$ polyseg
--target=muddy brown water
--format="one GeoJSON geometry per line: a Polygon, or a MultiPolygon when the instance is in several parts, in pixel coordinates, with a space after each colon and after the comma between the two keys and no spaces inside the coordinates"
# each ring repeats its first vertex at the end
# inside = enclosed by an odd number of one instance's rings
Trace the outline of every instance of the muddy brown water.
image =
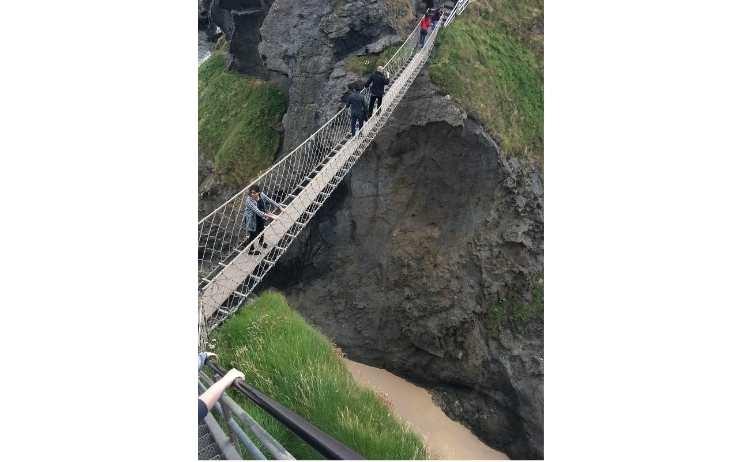
{"type": "Polygon", "coordinates": [[[509,459],[505,454],[489,447],[482,442],[464,426],[452,420],[433,402],[431,394],[423,388],[415,385],[385,370],[358,363],[345,358],[344,362],[356,382],[371,389],[385,397],[391,404],[392,410],[398,419],[409,424],[412,429],[423,438],[432,459],[455,459],[504,460],[509,459]]]}

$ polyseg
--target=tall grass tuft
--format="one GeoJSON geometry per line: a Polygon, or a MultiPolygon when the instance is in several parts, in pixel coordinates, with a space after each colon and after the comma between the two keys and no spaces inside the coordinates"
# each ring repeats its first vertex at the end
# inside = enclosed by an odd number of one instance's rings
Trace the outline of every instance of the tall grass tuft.
{"type": "Polygon", "coordinates": [[[485,124],[489,131],[500,139],[503,151],[507,154],[533,159],[541,163],[544,150],[544,127],[543,0],[476,0],[451,25],[440,33],[430,67],[431,80],[455,98],[472,115],[485,124]]]}
{"type": "MultiPolygon", "coordinates": [[[[216,350],[224,367],[235,367],[244,372],[249,383],[302,416],[327,433],[369,459],[425,459],[427,454],[421,439],[406,426],[398,422],[388,409],[371,390],[357,386],[329,340],[305,322],[299,314],[290,308],[283,296],[274,292],[267,292],[245,307],[216,331],[213,337],[216,350]]],[[[296,437],[273,418],[236,393],[230,394],[269,432],[298,459],[321,459],[320,455],[296,437]]]]}
{"type": "Polygon", "coordinates": [[[281,138],[281,118],[287,108],[287,97],[273,84],[226,70],[225,52],[215,50],[209,58],[199,66],[198,117],[198,150],[208,159],[213,161],[217,173],[227,185],[242,186],[272,165],[278,150],[281,138]]]}

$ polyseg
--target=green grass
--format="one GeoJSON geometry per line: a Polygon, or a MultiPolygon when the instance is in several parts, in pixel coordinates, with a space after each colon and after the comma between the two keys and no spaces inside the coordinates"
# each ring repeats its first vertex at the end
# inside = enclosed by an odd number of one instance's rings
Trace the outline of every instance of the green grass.
{"type": "Polygon", "coordinates": [[[479,0],[471,3],[461,16],[449,27],[441,32],[430,67],[432,81],[459,101],[468,112],[485,124],[489,131],[500,139],[502,149],[506,154],[526,157],[542,163],[544,136],[543,132],[544,122],[543,84],[544,78],[543,49],[543,0],[479,0]]]}
{"type": "Polygon", "coordinates": [[[211,57],[199,66],[198,105],[199,112],[198,137],[199,150],[205,158],[213,161],[216,173],[225,184],[233,186],[242,186],[272,164],[280,144],[281,117],[287,108],[287,100],[280,90],[266,82],[225,70],[225,54],[215,50],[211,57]]]}
{"type": "Polygon", "coordinates": [[[509,328],[515,332],[521,333],[532,320],[542,320],[544,315],[544,279],[538,276],[533,284],[530,301],[525,301],[514,299],[498,300],[490,306],[486,322],[490,333],[494,336],[498,336],[504,327],[509,328]]]}
{"type": "Polygon", "coordinates": [[[382,51],[381,53],[362,56],[354,56],[348,59],[345,68],[349,71],[359,75],[362,79],[367,79],[374,70],[378,67],[376,66],[385,65],[387,62],[400,47],[400,45],[391,46],[382,51]]]}
{"type": "MultiPolygon", "coordinates": [[[[257,388],[307,419],[321,429],[367,458],[374,459],[422,459],[426,457],[424,446],[418,436],[397,421],[387,408],[371,390],[359,387],[344,366],[330,341],[305,322],[300,315],[290,308],[282,295],[267,291],[214,332],[213,340],[223,367],[235,367],[244,372],[248,381],[257,388]]],[[[298,459],[318,459],[323,458],[268,415],[234,392],[230,393],[254,418],[298,459]]]]}

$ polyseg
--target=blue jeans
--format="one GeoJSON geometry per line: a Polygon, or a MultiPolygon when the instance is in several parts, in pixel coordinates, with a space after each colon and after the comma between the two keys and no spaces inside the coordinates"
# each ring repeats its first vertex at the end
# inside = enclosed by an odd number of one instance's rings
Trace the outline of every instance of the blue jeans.
{"type": "Polygon", "coordinates": [[[420,47],[424,47],[425,41],[427,35],[427,31],[421,30],[420,33],[420,47]]]}
{"type": "Polygon", "coordinates": [[[360,121],[359,122],[359,129],[361,130],[364,124],[364,116],[359,116],[352,114],[351,117],[351,132],[352,136],[354,136],[356,132],[356,122],[360,121]]]}

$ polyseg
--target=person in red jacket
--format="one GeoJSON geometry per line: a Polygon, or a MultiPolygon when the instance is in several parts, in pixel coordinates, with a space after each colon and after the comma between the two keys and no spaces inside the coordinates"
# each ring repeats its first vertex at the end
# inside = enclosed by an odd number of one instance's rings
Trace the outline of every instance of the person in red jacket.
{"type": "Polygon", "coordinates": [[[420,27],[420,33],[419,46],[423,48],[425,43],[426,37],[431,26],[431,21],[432,23],[431,17],[429,9],[425,14],[421,22],[420,27]]]}

